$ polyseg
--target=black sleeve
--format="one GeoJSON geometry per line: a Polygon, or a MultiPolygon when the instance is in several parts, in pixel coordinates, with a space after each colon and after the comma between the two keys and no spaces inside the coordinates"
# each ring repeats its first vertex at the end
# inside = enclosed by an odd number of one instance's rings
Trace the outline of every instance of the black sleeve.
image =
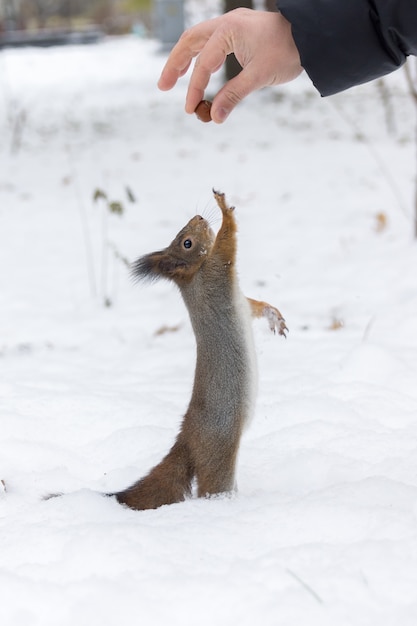
{"type": "Polygon", "coordinates": [[[333,94],[392,72],[403,64],[407,56],[417,54],[417,0],[277,0],[277,8],[291,24],[294,38],[301,57],[301,63],[317,89],[324,96],[333,94]]]}

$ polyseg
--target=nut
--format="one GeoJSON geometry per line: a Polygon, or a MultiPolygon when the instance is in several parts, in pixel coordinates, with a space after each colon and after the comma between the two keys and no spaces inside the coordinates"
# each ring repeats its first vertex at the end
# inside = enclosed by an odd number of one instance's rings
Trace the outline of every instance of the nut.
{"type": "Polygon", "coordinates": [[[210,101],[206,100],[202,100],[197,106],[195,110],[195,113],[200,121],[205,122],[210,122],[212,118],[211,119],[211,114],[210,112],[212,104],[210,101]]]}

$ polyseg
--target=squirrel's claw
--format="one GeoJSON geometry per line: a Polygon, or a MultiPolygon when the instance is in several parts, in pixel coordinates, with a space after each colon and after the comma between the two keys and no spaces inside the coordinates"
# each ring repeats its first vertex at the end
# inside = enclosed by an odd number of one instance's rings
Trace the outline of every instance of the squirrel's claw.
{"type": "Polygon", "coordinates": [[[270,305],[266,305],[264,313],[268,321],[269,326],[271,331],[276,335],[276,332],[286,338],[286,332],[288,332],[288,329],[285,323],[285,321],[278,309],[270,305]]]}
{"type": "Polygon", "coordinates": [[[279,334],[281,335],[285,338],[287,338],[287,337],[286,333],[290,331],[289,330],[285,324],[285,323],[284,319],[280,324],[279,334]]]}

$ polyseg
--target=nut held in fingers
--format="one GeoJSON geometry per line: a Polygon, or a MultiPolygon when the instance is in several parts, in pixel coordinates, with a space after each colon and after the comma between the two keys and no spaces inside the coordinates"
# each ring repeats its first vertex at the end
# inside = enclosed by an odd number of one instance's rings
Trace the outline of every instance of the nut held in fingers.
{"type": "Polygon", "coordinates": [[[206,100],[202,100],[197,106],[195,110],[195,114],[197,115],[198,119],[205,123],[211,121],[211,112],[210,114],[212,104],[210,101],[206,100]]]}

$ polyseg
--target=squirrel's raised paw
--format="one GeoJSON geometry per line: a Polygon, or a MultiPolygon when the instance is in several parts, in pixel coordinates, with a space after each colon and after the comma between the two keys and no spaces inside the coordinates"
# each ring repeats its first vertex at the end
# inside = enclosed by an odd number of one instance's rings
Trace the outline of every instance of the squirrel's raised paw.
{"type": "Polygon", "coordinates": [[[285,337],[288,330],[283,317],[278,309],[266,302],[255,300],[251,298],[247,298],[250,308],[252,316],[256,318],[265,317],[267,320],[271,331],[275,334],[276,332],[285,337]]]}
{"type": "Polygon", "coordinates": [[[213,189],[213,194],[216,201],[219,207],[222,211],[223,213],[235,211],[235,206],[228,206],[226,202],[225,195],[224,193],[217,191],[213,189]]]}
{"type": "Polygon", "coordinates": [[[275,334],[276,332],[286,338],[286,334],[288,331],[285,321],[281,314],[277,308],[271,305],[267,304],[265,307],[264,314],[268,321],[269,326],[271,331],[275,334]]]}

